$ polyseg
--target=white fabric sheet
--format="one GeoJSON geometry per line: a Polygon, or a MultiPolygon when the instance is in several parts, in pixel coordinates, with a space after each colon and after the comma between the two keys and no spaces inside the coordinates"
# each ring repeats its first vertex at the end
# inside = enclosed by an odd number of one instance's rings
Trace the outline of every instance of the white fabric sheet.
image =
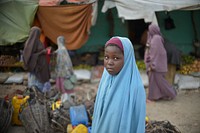
{"type": "Polygon", "coordinates": [[[104,4],[102,8],[102,12],[106,12],[107,10],[111,8],[116,7],[118,12],[119,17],[124,19],[126,20],[143,19],[144,17],[145,22],[154,22],[156,21],[155,12],[158,11],[170,11],[180,9],[186,9],[193,10],[200,9],[200,0],[105,0],[104,4]]]}

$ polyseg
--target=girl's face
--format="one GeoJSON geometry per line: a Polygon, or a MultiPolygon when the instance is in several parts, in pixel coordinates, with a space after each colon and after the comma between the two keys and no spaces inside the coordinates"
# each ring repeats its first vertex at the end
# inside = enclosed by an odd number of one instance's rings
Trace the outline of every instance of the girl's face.
{"type": "Polygon", "coordinates": [[[122,68],[124,64],[124,56],[122,50],[116,46],[110,45],[109,45],[105,48],[104,59],[104,66],[108,72],[109,74],[114,75],[118,74],[122,68]]]}

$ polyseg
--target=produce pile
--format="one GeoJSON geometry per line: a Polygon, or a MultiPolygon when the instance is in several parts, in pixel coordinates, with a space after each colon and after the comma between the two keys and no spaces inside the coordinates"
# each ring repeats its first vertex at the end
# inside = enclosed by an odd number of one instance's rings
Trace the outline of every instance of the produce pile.
{"type": "MultiPolygon", "coordinates": [[[[93,66],[85,64],[78,64],[80,65],[76,65],[73,67],[75,71],[76,70],[85,69],[90,71],[91,69],[92,71],[93,66]]],[[[139,70],[146,70],[146,68],[145,64],[143,60],[139,60],[137,61],[136,62],[136,63],[138,67],[139,70]]]]}
{"type": "Polygon", "coordinates": [[[18,61],[16,57],[9,55],[1,55],[0,58],[0,64],[1,66],[12,65],[16,63],[18,61]]]}
{"type": "Polygon", "coordinates": [[[138,67],[139,70],[146,70],[146,68],[145,64],[143,60],[137,60],[136,63],[138,67]]]}
{"type": "Polygon", "coordinates": [[[82,69],[91,70],[92,68],[92,66],[91,65],[83,64],[78,64],[80,65],[76,65],[72,68],[75,70],[79,70],[82,69]]]}
{"type": "Polygon", "coordinates": [[[190,74],[196,72],[200,72],[200,59],[195,59],[195,57],[187,55],[183,55],[182,58],[182,63],[180,69],[180,73],[186,75],[186,74],[190,74]]]}

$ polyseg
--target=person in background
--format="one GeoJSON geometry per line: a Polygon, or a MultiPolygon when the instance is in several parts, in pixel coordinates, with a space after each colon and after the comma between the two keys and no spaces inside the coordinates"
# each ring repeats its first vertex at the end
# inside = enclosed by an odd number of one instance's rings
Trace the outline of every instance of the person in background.
{"type": "Polygon", "coordinates": [[[29,72],[28,77],[28,87],[36,86],[37,88],[40,92],[44,92],[50,90],[50,88],[51,86],[49,81],[50,77],[49,67],[47,61],[46,57],[47,49],[45,49],[43,44],[40,40],[41,29],[39,27],[35,26],[31,28],[28,39],[26,40],[25,45],[23,51],[23,56],[24,68],[29,72]]]}
{"type": "Polygon", "coordinates": [[[165,76],[168,70],[167,67],[167,54],[164,45],[164,40],[161,34],[160,29],[157,25],[153,24],[150,24],[148,30],[147,48],[145,52],[145,58],[144,60],[146,65],[146,69],[149,80],[149,85],[148,100],[154,100],[165,99],[169,100],[175,98],[175,97],[177,94],[175,90],[172,85],[171,86],[167,80],[166,80],[165,76]]]}
{"type": "Polygon", "coordinates": [[[68,51],[65,46],[65,40],[64,36],[60,36],[57,38],[57,42],[58,48],[55,52],[56,56],[56,65],[55,69],[56,75],[56,87],[62,95],[61,96],[61,101],[63,102],[72,100],[70,98],[71,96],[74,92],[75,83],[77,82],[76,75],[74,74],[73,67],[70,56],[69,57],[68,51]]]}
{"type": "Polygon", "coordinates": [[[174,85],[175,76],[177,68],[179,68],[181,63],[181,51],[175,47],[175,45],[167,39],[165,37],[164,40],[164,46],[167,53],[168,70],[168,71],[166,75],[166,78],[171,85],[174,85]]]}
{"type": "Polygon", "coordinates": [[[92,133],[145,133],[145,126],[146,104],[146,96],[145,91],[139,71],[135,61],[134,50],[133,46],[129,39],[125,37],[113,37],[105,44],[104,63],[104,69],[102,77],[99,85],[98,90],[95,101],[94,111],[92,125],[92,133]]]}

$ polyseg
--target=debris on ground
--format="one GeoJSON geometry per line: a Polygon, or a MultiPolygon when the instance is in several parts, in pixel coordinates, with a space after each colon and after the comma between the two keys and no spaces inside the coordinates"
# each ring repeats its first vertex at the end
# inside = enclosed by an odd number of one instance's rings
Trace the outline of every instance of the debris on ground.
{"type": "Polygon", "coordinates": [[[164,121],[148,121],[146,124],[146,133],[181,133],[179,129],[175,126],[170,123],[170,122],[166,120],[164,121]]]}

